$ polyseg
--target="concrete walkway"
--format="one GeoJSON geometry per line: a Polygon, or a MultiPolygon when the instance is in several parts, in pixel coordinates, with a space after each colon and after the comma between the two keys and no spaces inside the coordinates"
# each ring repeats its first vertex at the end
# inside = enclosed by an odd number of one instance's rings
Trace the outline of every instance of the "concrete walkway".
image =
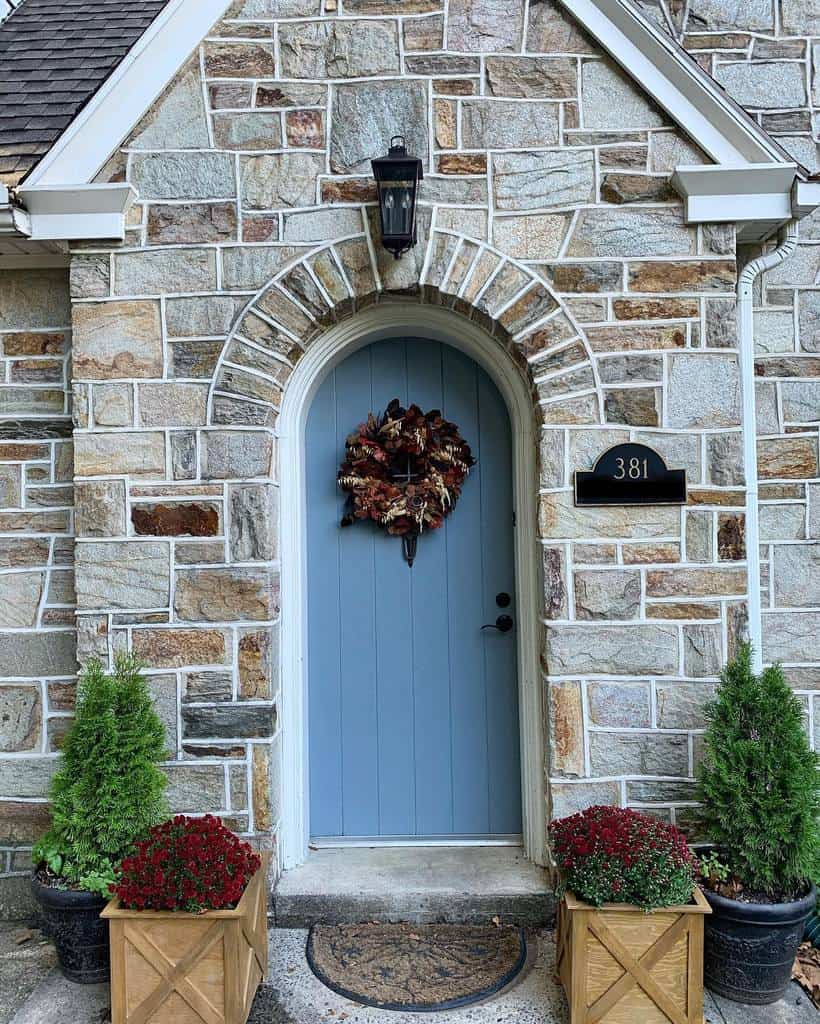
{"type": "MultiPolygon", "coordinates": [[[[444,1013],[420,1015],[389,1012],[363,1007],[336,995],[321,984],[308,968],[304,955],[306,930],[278,930],[270,932],[270,982],[260,990],[247,1024],[421,1024],[426,1019],[432,1024],[568,1024],[565,1000],[553,977],[555,952],[554,934],[547,931],[533,934],[530,960],[524,974],[508,989],[483,1004],[444,1013]]],[[[20,925],[0,925],[0,1024],[110,1024],[108,986],[78,986],[66,981],[53,966],[53,950],[35,938],[29,950],[16,946],[12,936],[22,930],[20,925]]],[[[817,1024],[818,1013],[800,989],[794,984],[787,999],[768,1007],[748,1007],[707,997],[706,1024],[817,1024]]]]}

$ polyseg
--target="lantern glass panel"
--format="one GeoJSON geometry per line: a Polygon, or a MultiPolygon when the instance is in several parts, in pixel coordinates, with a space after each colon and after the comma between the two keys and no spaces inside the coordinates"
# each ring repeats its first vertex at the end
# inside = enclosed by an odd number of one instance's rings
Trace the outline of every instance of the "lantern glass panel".
{"type": "MultiPolygon", "coordinates": [[[[392,236],[396,235],[411,236],[413,229],[415,181],[402,177],[393,179],[389,178],[380,182],[380,201],[383,223],[383,234],[392,236]]],[[[401,169],[402,175],[406,174],[406,169],[401,169]]]]}

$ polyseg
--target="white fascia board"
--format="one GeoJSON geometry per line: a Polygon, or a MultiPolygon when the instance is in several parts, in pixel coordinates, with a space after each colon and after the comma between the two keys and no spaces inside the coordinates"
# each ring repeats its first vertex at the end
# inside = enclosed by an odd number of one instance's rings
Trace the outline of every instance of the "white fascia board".
{"type": "Polygon", "coordinates": [[[792,199],[795,195],[798,167],[793,163],[730,166],[682,166],[677,169],[671,180],[672,185],[685,201],[685,220],[691,224],[703,223],[784,223],[797,215],[792,199]]]}
{"type": "Polygon", "coordinates": [[[713,160],[720,164],[783,163],[783,152],[766,133],[747,118],[720,87],[668,37],[622,0],[558,0],[621,66],[713,160]]]}
{"type": "Polygon", "coordinates": [[[32,186],[27,183],[17,189],[17,196],[25,205],[30,224],[30,237],[34,240],[103,239],[124,239],[125,217],[138,195],[132,185],[123,183],[89,184],[67,187],[48,185],[32,186]]]}
{"type": "Polygon", "coordinates": [[[230,0],[171,0],[104,83],[26,179],[25,185],[63,185],[68,182],[90,183],[115,150],[176,75],[196,48],[229,6],[230,0]]]}

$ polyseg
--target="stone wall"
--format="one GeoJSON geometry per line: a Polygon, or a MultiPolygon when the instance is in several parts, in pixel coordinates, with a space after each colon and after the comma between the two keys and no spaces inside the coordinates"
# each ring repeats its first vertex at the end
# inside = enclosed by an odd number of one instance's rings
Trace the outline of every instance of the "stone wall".
{"type": "Polygon", "coordinates": [[[247,0],[236,4],[101,175],[133,182],[140,194],[125,246],[75,254],[74,378],[85,399],[77,411],[78,581],[81,653],[131,647],[146,658],[174,734],[173,796],[178,809],[223,811],[244,832],[275,837],[279,815],[277,459],[276,418],[292,367],[318,331],[384,297],[443,304],[483,325],[528,379],[541,429],[539,563],[544,579],[544,660],[551,748],[552,808],[558,815],[589,801],[632,803],[686,823],[702,702],[745,626],[744,502],[734,298],[736,272],[733,230],[687,228],[668,178],[676,162],[704,159],[553,4],[500,5],[433,1],[349,0],[343,14],[311,0],[287,0],[272,7],[247,0]],[[605,447],[628,438],[649,442],[690,475],[689,508],[577,510],[572,503],[572,472],[588,468],[605,447]],[[369,161],[400,130],[425,164],[420,245],[399,262],[380,249],[369,161]]]}
{"type": "MultiPolygon", "coordinates": [[[[810,731],[820,737],[820,706],[815,695],[820,687],[820,650],[817,639],[820,617],[820,473],[818,466],[818,428],[820,409],[820,214],[803,220],[798,254],[767,276],[757,293],[756,332],[761,536],[763,547],[764,654],[767,660],[783,660],[792,684],[805,700],[810,731]]],[[[735,99],[745,106],[797,161],[813,172],[820,170],[820,6],[816,0],[760,0],[739,4],[733,0],[692,0],[688,5],[662,0],[651,8],[657,21],[674,34],[735,99]]]]}
{"type": "MultiPolygon", "coordinates": [[[[543,577],[543,687],[547,709],[551,813],[563,814],[594,801],[635,805],[687,826],[702,725],[701,705],[746,628],[745,505],[734,292],[737,272],[734,232],[724,227],[687,228],[668,178],[676,165],[705,159],[550,0],[502,4],[487,0],[294,0],[238,0],[99,177],[131,181],[139,191],[124,246],[85,246],[72,258],[79,656],[131,648],[143,657],[169,733],[171,794],[175,810],[219,812],[237,829],[275,848],[280,826],[279,576],[277,418],[290,373],[316,334],[378,301],[434,303],[483,325],[528,383],[540,432],[538,565],[543,577]],[[650,443],[689,475],[687,508],[575,509],[571,476],[613,443],[630,439],[650,443]],[[398,131],[424,163],[419,246],[398,262],[381,249],[369,162],[398,131]]],[[[807,479],[817,478],[817,418],[810,319],[820,247],[804,244],[799,258],[761,291],[760,345],[785,336],[786,349],[760,359],[764,539],[776,569],[771,599],[791,608],[819,527],[806,503],[807,479]],[[802,314],[787,313],[797,296],[802,314]]],[[[795,614],[772,612],[768,636],[791,636],[790,662],[804,663],[815,600],[795,614]]],[[[810,666],[793,679],[807,693],[817,678],[810,666]]]]}
{"type": "Polygon", "coordinates": [[[74,705],[75,657],[72,496],[73,466],[69,391],[70,311],[68,272],[64,269],[0,271],[0,916],[24,912],[27,905],[27,878],[30,867],[28,848],[47,820],[44,800],[60,741],[74,705]]]}

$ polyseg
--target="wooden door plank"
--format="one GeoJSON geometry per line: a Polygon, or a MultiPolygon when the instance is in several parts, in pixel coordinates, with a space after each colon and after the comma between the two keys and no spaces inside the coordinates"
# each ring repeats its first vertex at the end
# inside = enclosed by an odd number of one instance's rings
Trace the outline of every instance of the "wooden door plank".
{"type": "Polygon", "coordinates": [[[311,769],[309,774],[311,835],[342,835],[342,807],[341,665],[339,655],[341,644],[338,577],[341,504],[336,478],[339,461],[337,435],[335,374],[331,373],[323,383],[312,404],[306,427],[306,528],[309,541],[307,548],[308,667],[309,673],[308,716],[308,740],[311,769]],[[328,585],[310,585],[313,580],[326,580],[328,585]]]}
{"type": "MultiPolygon", "coordinates": [[[[413,688],[412,573],[403,560],[401,540],[373,527],[367,527],[373,531],[376,599],[375,610],[378,720],[379,832],[384,835],[413,835],[415,830],[414,715],[413,688]]],[[[403,340],[392,340],[371,345],[372,391],[373,411],[382,412],[393,398],[398,398],[403,405],[407,404],[407,346],[403,340]]]]}

